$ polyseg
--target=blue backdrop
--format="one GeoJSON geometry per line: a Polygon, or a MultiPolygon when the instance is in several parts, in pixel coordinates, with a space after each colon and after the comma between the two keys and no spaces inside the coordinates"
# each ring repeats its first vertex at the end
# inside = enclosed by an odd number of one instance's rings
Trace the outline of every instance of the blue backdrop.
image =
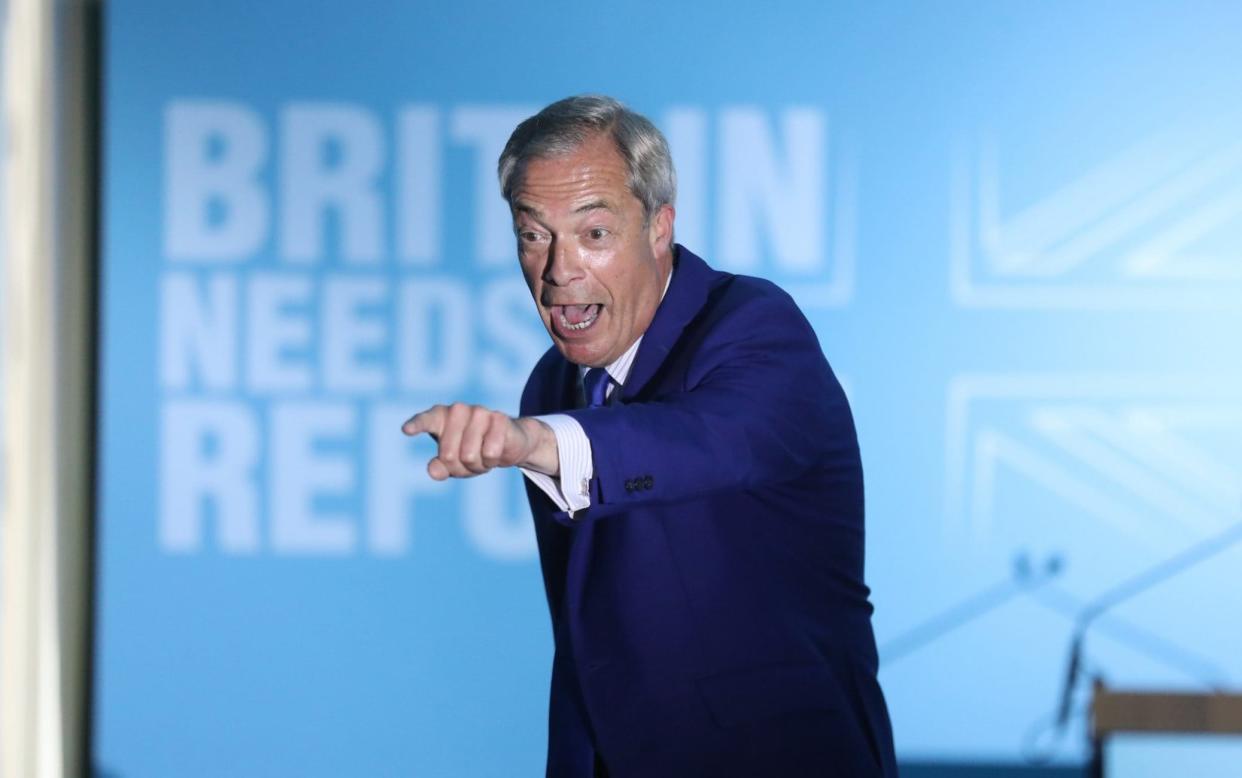
{"type": "MultiPolygon", "coordinates": [[[[1123,579],[1242,520],[1242,185],[1242,58],[1235,45],[1242,9],[1220,4],[926,3],[868,5],[713,3],[530,5],[118,0],[107,5],[99,560],[94,761],[112,776],[522,776],[541,774],[552,639],[519,477],[501,473],[446,486],[425,477],[426,444],[399,435],[401,420],[432,403],[464,399],[513,410],[528,370],[548,344],[521,280],[493,163],[512,126],[541,105],[570,93],[609,92],[652,117],[670,137],[679,174],[678,239],[720,267],[769,277],[796,294],[856,410],[867,480],[869,578],[899,754],[905,761],[1080,762],[1084,753],[1083,691],[1063,733],[1051,726],[1074,616],[1123,579]]],[[[1107,613],[1088,632],[1086,669],[1122,686],[1235,686],[1242,675],[1242,626],[1233,603],[1242,551],[1230,550],[1107,613]]]]}

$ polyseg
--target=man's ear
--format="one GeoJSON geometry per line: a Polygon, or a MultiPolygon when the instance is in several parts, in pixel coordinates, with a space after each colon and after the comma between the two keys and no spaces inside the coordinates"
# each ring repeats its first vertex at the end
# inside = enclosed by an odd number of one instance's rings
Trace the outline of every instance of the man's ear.
{"type": "Polygon", "coordinates": [[[651,216],[648,235],[652,251],[657,256],[666,251],[670,251],[673,237],[673,229],[675,217],[675,209],[670,204],[664,204],[651,216]]]}

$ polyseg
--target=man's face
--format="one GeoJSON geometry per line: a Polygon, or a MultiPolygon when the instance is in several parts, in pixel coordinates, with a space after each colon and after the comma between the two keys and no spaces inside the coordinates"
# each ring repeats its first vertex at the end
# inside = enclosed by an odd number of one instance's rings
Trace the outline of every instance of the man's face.
{"type": "Polygon", "coordinates": [[[645,225],[642,204],[629,190],[626,165],[609,136],[601,135],[588,140],[569,155],[531,160],[511,199],[521,267],[543,322],[558,349],[573,364],[603,367],[618,358],[647,329],[658,306],[672,263],[670,243],[674,215],[672,207],[665,204],[645,225]]]}

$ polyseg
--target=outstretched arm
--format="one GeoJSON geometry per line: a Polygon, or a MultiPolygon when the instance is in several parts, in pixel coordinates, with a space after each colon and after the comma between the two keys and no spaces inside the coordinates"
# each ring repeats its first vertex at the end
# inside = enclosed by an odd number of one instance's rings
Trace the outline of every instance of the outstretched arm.
{"type": "MultiPolygon", "coordinates": [[[[848,404],[807,321],[786,296],[771,296],[748,302],[746,313],[717,324],[697,349],[681,390],[635,403],[561,412],[579,423],[594,453],[583,500],[596,518],[639,502],[672,500],[725,488],[745,487],[793,479],[813,467],[825,468],[843,479],[856,479],[859,467],[857,443],[848,404]]],[[[436,436],[441,448],[427,468],[433,478],[466,477],[497,467],[514,465],[557,477],[561,469],[556,435],[546,423],[535,417],[513,418],[481,407],[458,404],[431,408],[406,423],[406,434],[427,432],[436,436]]]]}

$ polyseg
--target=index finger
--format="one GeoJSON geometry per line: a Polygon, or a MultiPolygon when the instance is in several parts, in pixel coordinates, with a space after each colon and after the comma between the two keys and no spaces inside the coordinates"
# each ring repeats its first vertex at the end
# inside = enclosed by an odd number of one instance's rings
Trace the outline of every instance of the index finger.
{"type": "Polygon", "coordinates": [[[436,405],[413,416],[402,425],[402,431],[407,435],[413,436],[422,433],[426,433],[437,439],[442,432],[445,415],[445,408],[441,405],[436,405]]]}

